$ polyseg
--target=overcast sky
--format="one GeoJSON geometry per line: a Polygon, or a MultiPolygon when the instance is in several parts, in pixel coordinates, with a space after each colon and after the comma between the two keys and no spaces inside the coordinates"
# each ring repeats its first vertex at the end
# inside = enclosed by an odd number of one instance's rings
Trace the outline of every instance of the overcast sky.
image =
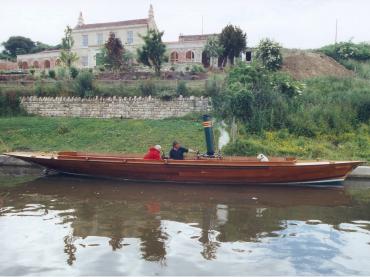
{"type": "Polygon", "coordinates": [[[7,40],[9,36],[18,35],[29,37],[33,40],[53,44],[59,43],[66,25],[74,27],[77,23],[78,13],[82,11],[86,23],[106,22],[140,18],[147,18],[149,4],[153,3],[156,21],[159,29],[165,31],[165,41],[171,41],[176,40],[179,34],[200,34],[202,30],[202,15],[204,33],[212,33],[219,32],[226,24],[231,23],[239,26],[248,33],[248,46],[254,46],[261,38],[268,37],[275,39],[287,48],[314,48],[334,42],[335,34],[335,23],[338,18],[338,40],[370,41],[370,0],[150,0],[26,0],[0,0],[0,42],[7,40]]]}

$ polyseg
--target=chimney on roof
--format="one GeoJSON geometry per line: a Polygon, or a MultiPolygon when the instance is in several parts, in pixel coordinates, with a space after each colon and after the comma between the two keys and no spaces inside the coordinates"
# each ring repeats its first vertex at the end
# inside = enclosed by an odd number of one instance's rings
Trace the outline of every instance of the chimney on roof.
{"type": "Polygon", "coordinates": [[[77,27],[80,27],[84,25],[84,21],[83,16],[81,11],[79,15],[77,27]]]}

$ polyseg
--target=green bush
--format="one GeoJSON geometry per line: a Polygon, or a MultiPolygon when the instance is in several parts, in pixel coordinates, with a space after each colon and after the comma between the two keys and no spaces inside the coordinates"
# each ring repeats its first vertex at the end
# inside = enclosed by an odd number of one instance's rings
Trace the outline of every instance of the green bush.
{"type": "Polygon", "coordinates": [[[73,67],[71,67],[70,70],[70,77],[73,79],[77,78],[77,77],[79,74],[79,72],[77,68],[73,67]]]}
{"type": "Polygon", "coordinates": [[[257,64],[238,64],[229,71],[224,88],[215,90],[212,99],[214,109],[220,118],[230,120],[234,117],[251,133],[260,133],[264,131],[287,129],[290,133],[307,137],[313,138],[328,134],[337,136],[344,132],[351,132],[362,124],[369,124],[370,112],[370,83],[365,80],[353,78],[345,78],[325,77],[308,80],[304,85],[292,79],[284,73],[278,72],[271,72],[257,64]]]}
{"type": "Polygon", "coordinates": [[[180,96],[181,95],[185,97],[189,95],[189,91],[188,89],[185,81],[180,81],[177,83],[177,87],[176,90],[177,96],[180,96]]]}
{"type": "Polygon", "coordinates": [[[20,104],[20,95],[21,94],[12,92],[10,93],[5,93],[0,90],[0,116],[11,116],[24,115],[26,114],[24,110],[22,108],[20,104]]]}
{"type": "Polygon", "coordinates": [[[56,75],[58,79],[62,80],[66,78],[67,72],[65,67],[58,67],[56,73],[56,75]]]}
{"type": "Polygon", "coordinates": [[[157,93],[157,89],[154,81],[152,80],[145,80],[140,83],[139,87],[141,94],[141,96],[145,97],[150,96],[155,96],[157,93]]]}
{"type": "Polygon", "coordinates": [[[197,74],[206,72],[205,71],[205,70],[203,66],[201,65],[199,65],[195,64],[194,66],[193,64],[190,70],[190,73],[194,75],[197,74]]]}
{"type": "Polygon", "coordinates": [[[173,91],[163,91],[159,92],[158,96],[161,100],[165,101],[169,101],[173,99],[177,96],[175,92],[173,91]]]}
{"type": "Polygon", "coordinates": [[[32,76],[34,76],[35,73],[35,69],[33,68],[32,67],[29,71],[32,76]]]}
{"type": "Polygon", "coordinates": [[[94,75],[89,71],[81,71],[76,78],[74,82],[75,93],[80,97],[86,97],[93,96],[93,83],[94,75]]]}
{"type": "Polygon", "coordinates": [[[278,43],[273,41],[269,39],[262,39],[257,47],[256,54],[257,59],[269,70],[275,71],[281,68],[283,61],[281,50],[283,48],[278,43]]]}
{"type": "Polygon", "coordinates": [[[220,94],[223,88],[223,80],[218,77],[218,76],[215,75],[211,78],[207,79],[205,83],[204,95],[207,96],[211,97],[216,96],[220,94]]]}
{"type": "Polygon", "coordinates": [[[56,79],[56,72],[55,71],[51,69],[51,71],[50,69],[48,73],[49,77],[49,78],[54,79],[56,79]]]}
{"type": "Polygon", "coordinates": [[[370,60],[370,44],[368,43],[359,43],[357,44],[350,41],[346,42],[342,42],[335,44],[325,46],[319,49],[319,51],[333,58],[338,61],[352,59],[358,61],[366,61],[370,60]]]}

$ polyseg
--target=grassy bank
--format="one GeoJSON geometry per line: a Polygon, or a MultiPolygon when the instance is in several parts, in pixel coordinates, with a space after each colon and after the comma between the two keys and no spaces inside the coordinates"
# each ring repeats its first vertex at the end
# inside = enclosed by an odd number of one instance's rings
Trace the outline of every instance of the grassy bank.
{"type": "MultiPolygon", "coordinates": [[[[198,119],[135,120],[63,118],[14,117],[12,118],[0,118],[0,152],[13,150],[46,151],[69,150],[104,152],[131,153],[145,153],[149,145],[160,143],[167,153],[173,140],[179,140],[188,147],[195,149],[205,150],[202,124],[198,119]]],[[[344,133],[339,136],[322,136],[315,138],[310,138],[290,134],[285,130],[254,135],[244,132],[240,132],[237,143],[228,145],[224,150],[225,154],[235,153],[254,156],[260,152],[270,155],[294,156],[310,159],[314,158],[343,160],[350,159],[357,159],[370,161],[370,128],[365,125],[358,128],[357,133],[344,133]]]]}
{"type": "Polygon", "coordinates": [[[153,96],[160,95],[163,91],[178,92],[188,95],[200,96],[204,94],[204,92],[206,81],[204,80],[133,80],[129,81],[119,80],[116,81],[92,80],[85,81],[83,76],[74,80],[38,80],[34,82],[29,82],[25,83],[19,82],[0,82],[0,93],[5,94],[16,94],[26,96],[34,95],[37,96],[49,97],[64,96],[80,96],[81,92],[81,88],[85,90],[84,95],[87,96],[98,96],[107,97],[116,96],[121,97],[144,96],[152,95],[153,96]],[[87,85],[86,89],[82,86],[87,85]]]}
{"type": "Polygon", "coordinates": [[[113,119],[105,120],[101,119],[59,118],[19,117],[11,118],[0,118],[0,152],[12,150],[51,151],[64,150],[73,150],[102,152],[145,153],[149,145],[161,144],[167,153],[173,140],[178,140],[190,148],[205,150],[202,125],[198,122],[190,120],[171,119],[165,120],[117,120],[113,119]]]}
{"type": "Polygon", "coordinates": [[[264,132],[260,134],[248,134],[241,132],[237,140],[234,144],[230,144],[225,147],[224,153],[230,155],[256,155],[256,153],[263,153],[272,156],[293,156],[304,159],[319,159],[342,160],[358,160],[370,162],[370,129],[368,125],[362,125],[354,132],[346,132],[339,135],[321,135],[314,138],[310,138],[291,134],[286,130],[264,132]]]}

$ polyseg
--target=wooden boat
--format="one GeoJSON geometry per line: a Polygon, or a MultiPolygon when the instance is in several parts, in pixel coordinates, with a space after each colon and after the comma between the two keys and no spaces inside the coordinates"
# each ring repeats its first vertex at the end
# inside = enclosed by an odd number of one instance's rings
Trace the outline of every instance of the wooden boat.
{"type": "Polygon", "coordinates": [[[35,153],[13,152],[6,155],[43,166],[50,169],[63,173],[78,175],[117,178],[131,180],[190,183],[257,185],[263,184],[274,185],[337,185],[345,179],[351,171],[363,163],[359,161],[342,161],[338,162],[328,161],[299,161],[294,158],[272,158],[267,162],[261,162],[257,158],[237,157],[227,157],[220,159],[196,158],[179,161],[166,159],[158,161],[154,160],[145,160],[141,157],[130,155],[118,155],[77,152],[35,153]]]}

